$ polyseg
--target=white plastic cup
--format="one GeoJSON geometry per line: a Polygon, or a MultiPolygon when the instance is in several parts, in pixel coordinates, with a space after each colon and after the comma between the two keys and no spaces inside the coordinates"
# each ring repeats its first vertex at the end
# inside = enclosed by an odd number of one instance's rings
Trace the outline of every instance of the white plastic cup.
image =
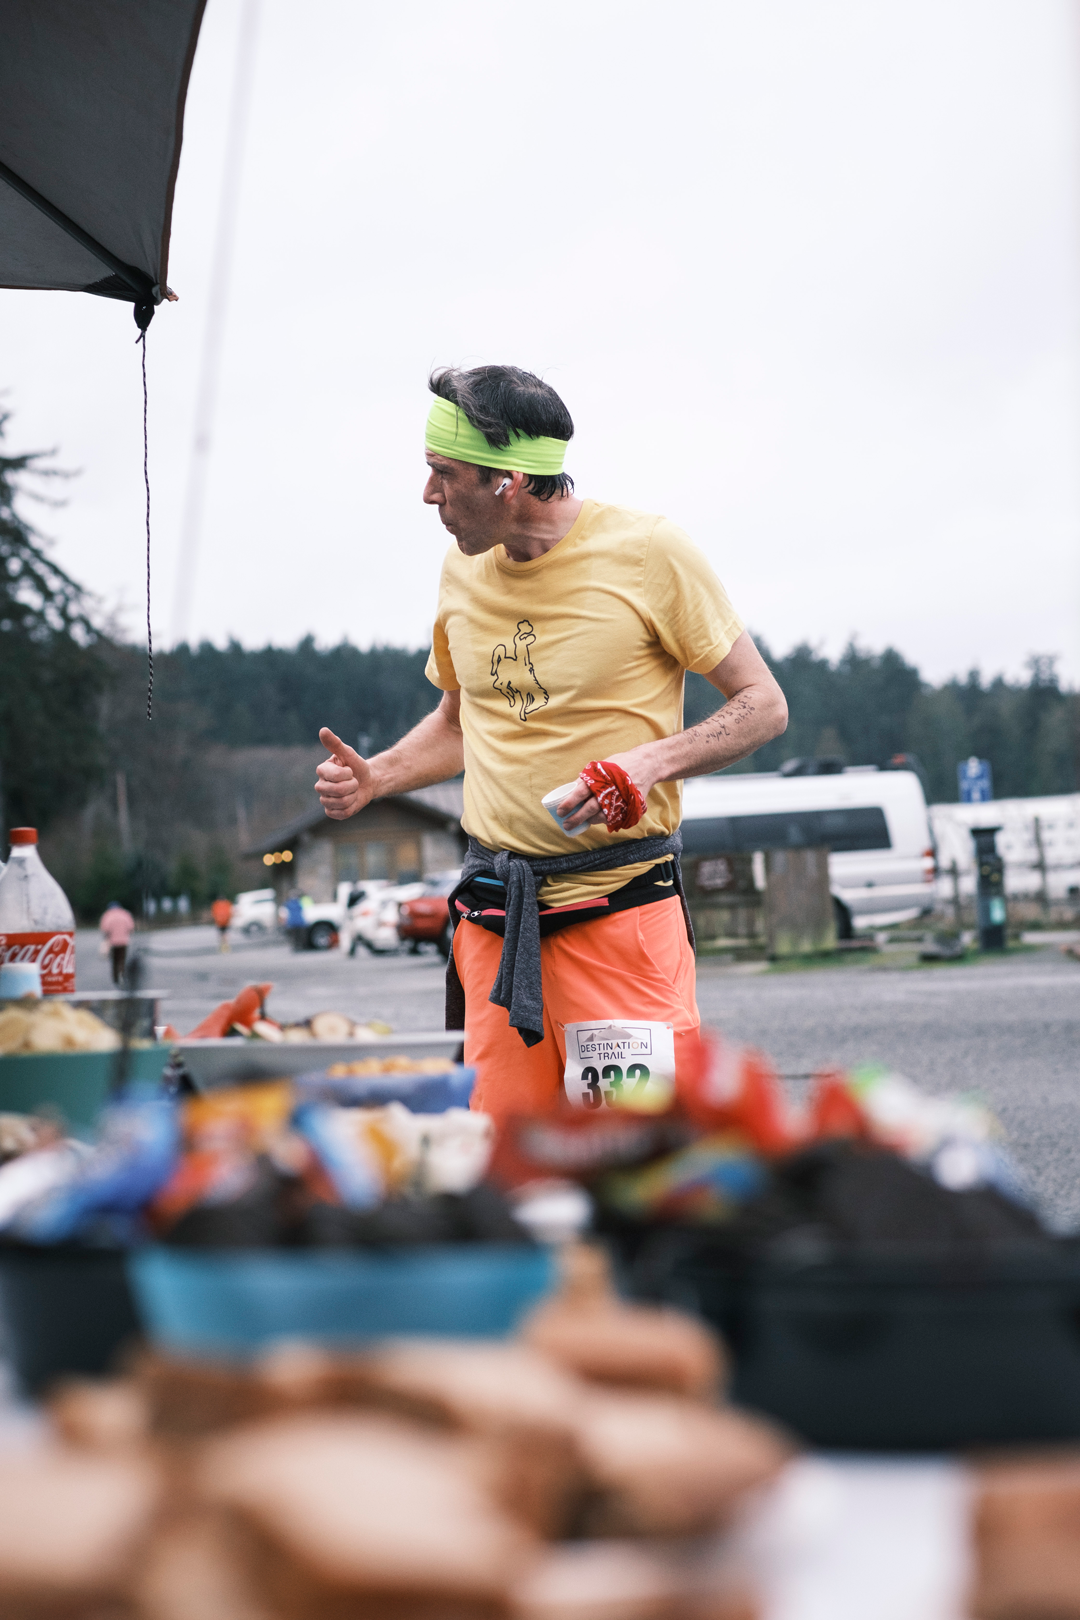
{"type": "MultiPolygon", "coordinates": [[[[581,779],[576,777],[573,781],[551,791],[542,798],[541,803],[567,836],[574,837],[588,830],[589,824],[585,823],[572,829],[568,828],[557,813],[557,807],[573,790],[581,785],[581,779]]],[[[572,814],[576,813],[577,806],[572,814]]]]}
{"type": "Polygon", "coordinates": [[[42,981],[40,964],[36,962],[17,962],[0,964],[0,1000],[14,1000],[29,996],[40,998],[42,994],[42,981]]]}

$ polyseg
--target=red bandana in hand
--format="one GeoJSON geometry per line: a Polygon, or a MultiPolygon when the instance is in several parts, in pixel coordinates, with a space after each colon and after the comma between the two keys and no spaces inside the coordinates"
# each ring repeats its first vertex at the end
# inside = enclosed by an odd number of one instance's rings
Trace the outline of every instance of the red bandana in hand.
{"type": "Polygon", "coordinates": [[[622,768],[609,761],[595,761],[589,763],[579,774],[598,802],[609,831],[615,832],[635,826],[646,813],[646,801],[634,782],[622,768]]]}

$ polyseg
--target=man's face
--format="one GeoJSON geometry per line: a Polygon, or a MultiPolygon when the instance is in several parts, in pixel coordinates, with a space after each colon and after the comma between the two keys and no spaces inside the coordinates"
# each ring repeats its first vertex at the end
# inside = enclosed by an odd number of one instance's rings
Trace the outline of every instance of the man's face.
{"type": "Polygon", "coordinates": [[[495,493],[500,480],[481,481],[480,470],[473,464],[449,459],[429,450],[426,454],[429,474],[423,493],[424,503],[437,507],[442,524],[454,538],[461,552],[468,556],[481,555],[500,543],[507,527],[507,514],[505,506],[495,493]]]}

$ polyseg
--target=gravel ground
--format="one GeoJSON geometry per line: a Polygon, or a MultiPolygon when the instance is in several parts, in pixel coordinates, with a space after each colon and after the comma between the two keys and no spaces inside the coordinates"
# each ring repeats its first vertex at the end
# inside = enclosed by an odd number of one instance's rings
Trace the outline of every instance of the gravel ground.
{"type": "MultiPolygon", "coordinates": [[[[785,1074],[803,1074],[821,1065],[875,1060],[887,1063],[932,1092],[977,1089],[996,1111],[1044,1209],[1057,1226],[1080,1226],[1080,964],[1047,947],[987,961],[915,969],[907,957],[887,953],[858,964],[779,972],[703,959],[698,964],[699,1003],[704,1020],[769,1052],[785,1074]]],[[[214,1005],[249,981],[274,981],[271,1011],[281,1019],[301,1018],[323,1008],[337,1008],[357,1018],[379,1017],[401,1031],[442,1028],[443,966],[438,955],[342,958],[335,952],[293,954],[283,943],[236,944],[229,954],[217,955],[214,930],[193,927],[136,936],[148,955],[146,982],[170,992],[164,1013],[182,1031],[193,1027],[214,1005]]],[[[78,937],[78,988],[108,985],[108,964],[97,955],[97,936],[87,930],[78,937]]],[[[800,1095],[806,1083],[794,1081],[790,1089],[800,1095]]]]}

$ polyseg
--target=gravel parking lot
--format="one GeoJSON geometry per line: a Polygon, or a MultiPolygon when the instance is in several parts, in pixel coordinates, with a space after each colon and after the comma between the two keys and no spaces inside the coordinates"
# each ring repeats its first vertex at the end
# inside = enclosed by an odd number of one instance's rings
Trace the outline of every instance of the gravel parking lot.
{"type": "Polygon", "coordinates": [[[703,1019],[769,1052],[784,1073],[804,1073],[827,1063],[884,1062],[932,1092],[975,1090],[990,1104],[1004,1125],[1013,1151],[1048,1216],[1058,1225],[1080,1226],[1080,964],[1049,948],[999,959],[912,969],[879,958],[864,966],[742,976],[704,961],[699,964],[699,1004],[703,1019]]]}
{"type": "MultiPolygon", "coordinates": [[[[798,1076],[828,1063],[885,1062],[933,1092],[977,1089],[995,1109],[1042,1205],[1057,1225],[1080,1226],[1080,964],[1047,947],[995,960],[917,968],[887,954],[856,964],[789,972],[761,971],[703,958],[699,963],[699,1003],[704,1020],[771,1053],[783,1073],[798,1076]]],[[[147,982],[169,991],[165,1014],[181,1032],[192,1027],[217,1003],[249,981],[273,981],[272,1012],[281,1019],[301,1018],[324,1008],[337,1008],[357,1018],[381,1018],[401,1031],[442,1028],[443,964],[437,954],[344,958],[336,952],[293,954],[283,942],[241,943],[219,956],[213,929],[193,927],[136,936],[147,955],[147,982]]],[[[97,955],[97,936],[86,930],[78,938],[78,980],[81,990],[108,984],[107,963],[97,955]]],[[[792,1081],[797,1096],[806,1082],[792,1081]]]]}

